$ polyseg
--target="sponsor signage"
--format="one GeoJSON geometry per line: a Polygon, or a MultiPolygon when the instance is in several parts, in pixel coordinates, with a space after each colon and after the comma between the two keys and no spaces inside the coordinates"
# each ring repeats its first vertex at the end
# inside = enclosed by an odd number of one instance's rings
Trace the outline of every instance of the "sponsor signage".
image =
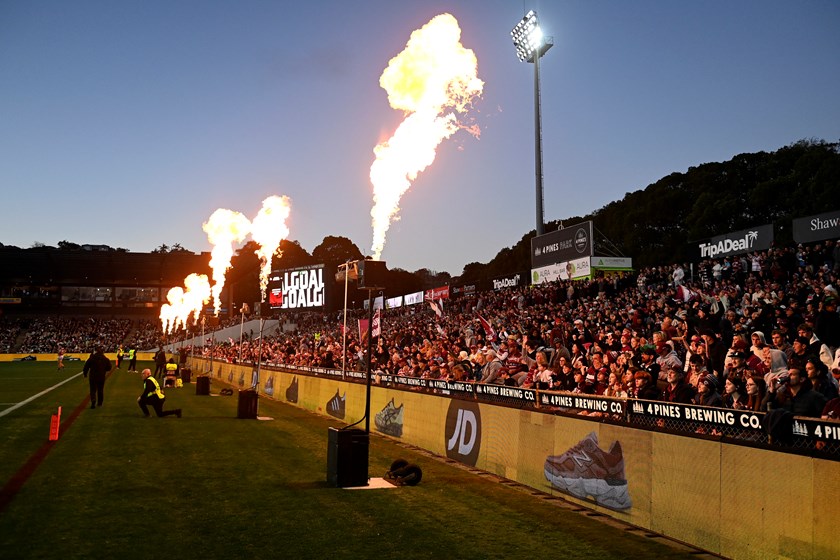
{"type": "Polygon", "coordinates": [[[590,220],[579,224],[532,238],[531,243],[531,268],[540,268],[551,264],[569,261],[583,257],[590,257],[594,255],[593,232],[593,224],[590,220]]]}
{"type": "Polygon", "coordinates": [[[452,297],[464,295],[470,295],[476,293],[476,285],[472,284],[471,285],[457,286],[453,286],[451,289],[451,293],[452,297]]]}
{"type": "Polygon", "coordinates": [[[450,297],[449,290],[450,290],[449,286],[445,286],[433,289],[426,290],[425,295],[425,300],[432,300],[447,299],[450,297]]]}
{"type": "Polygon", "coordinates": [[[576,412],[580,411],[599,412],[606,414],[617,415],[624,415],[626,408],[626,401],[621,400],[567,393],[540,393],[540,404],[547,406],[558,407],[561,411],[576,412]]]}
{"type": "Polygon", "coordinates": [[[692,421],[742,429],[752,429],[761,430],[761,420],[764,415],[748,411],[722,408],[713,408],[664,402],[633,401],[629,411],[634,415],[641,415],[680,420],[692,421]]]}
{"type": "Polygon", "coordinates": [[[564,268],[565,263],[558,263],[531,270],[531,284],[540,284],[554,281],[560,279],[564,268]]]}
{"type": "Polygon", "coordinates": [[[325,307],[326,289],[324,278],[324,264],[278,271],[273,271],[269,279],[268,287],[269,295],[269,303],[272,309],[316,309],[325,307]]]}
{"type": "Polygon", "coordinates": [[[632,269],[632,258],[618,257],[594,257],[591,259],[592,263],[592,268],[603,269],[618,269],[627,270],[632,269]]]}
{"type": "Polygon", "coordinates": [[[403,296],[398,296],[396,297],[388,298],[385,303],[386,309],[398,308],[402,306],[403,296]]]}
{"type": "Polygon", "coordinates": [[[697,247],[700,259],[715,259],[748,252],[768,250],[771,246],[774,239],[772,223],[715,237],[699,243],[697,247]]]}
{"type": "Polygon", "coordinates": [[[404,303],[406,306],[410,305],[414,305],[424,302],[424,293],[421,291],[417,292],[403,296],[404,298],[404,303]]]}
{"type": "Polygon", "coordinates": [[[520,272],[511,275],[495,278],[492,281],[493,290],[499,290],[509,288],[516,288],[523,285],[524,274],[520,272]]]}
{"type": "Polygon", "coordinates": [[[807,243],[831,239],[840,239],[840,211],[832,212],[795,219],[793,220],[792,227],[793,239],[798,243],[807,243]]]}
{"type": "Polygon", "coordinates": [[[444,441],[448,458],[470,466],[475,466],[478,460],[481,444],[481,417],[478,403],[456,399],[451,399],[448,408],[444,431],[444,441]]]}

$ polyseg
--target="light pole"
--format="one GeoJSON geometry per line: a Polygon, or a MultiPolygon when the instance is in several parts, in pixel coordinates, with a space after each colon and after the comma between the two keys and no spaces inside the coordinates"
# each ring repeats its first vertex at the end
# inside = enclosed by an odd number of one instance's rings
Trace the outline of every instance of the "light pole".
{"type": "Polygon", "coordinates": [[[534,64],[535,133],[535,164],[536,186],[536,235],[544,235],[543,186],[541,132],[541,113],[539,69],[539,60],[553,45],[553,38],[544,36],[539,25],[536,12],[531,9],[510,33],[519,59],[534,64]]]}
{"type": "Polygon", "coordinates": [[[340,281],[343,276],[344,284],[344,302],[343,319],[342,374],[343,380],[346,375],[346,352],[347,330],[347,316],[348,282],[351,278],[354,280],[358,280],[358,271],[355,265],[356,261],[349,259],[343,264],[338,265],[339,272],[336,275],[336,279],[340,281]]]}
{"type": "MultiPolygon", "coordinates": [[[[244,323],[244,314],[251,312],[247,303],[243,303],[240,310],[241,314],[241,322],[239,343],[238,364],[242,364],[242,343],[244,323]]],[[[262,329],[262,322],[261,327],[262,329]]]]}

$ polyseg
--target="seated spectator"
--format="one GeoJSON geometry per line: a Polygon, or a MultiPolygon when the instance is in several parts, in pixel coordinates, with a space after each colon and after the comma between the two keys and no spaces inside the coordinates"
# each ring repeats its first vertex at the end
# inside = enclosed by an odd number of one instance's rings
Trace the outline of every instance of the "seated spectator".
{"type": "Polygon", "coordinates": [[[635,388],[633,395],[634,398],[646,400],[659,400],[660,393],[655,382],[652,377],[647,371],[639,370],[634,374],[635,388]]]}
{"type": "Polygon", "coordinates": [[[814,391],[820,393],[828,400],[838,397],[838,390],[833,381],[829,379],[828,370],[819,358],[812,355],[806,359],[805,371],[814,391]]]}
{"type": "Polygon", "coordinates": [[[759,376],[754,376],[747,379],[745,386],[746,394],[747,392],[746,410],[757,412],[762,411],[766,409],[766,402],[767,386],[764,379],[759,376]]]}
{"type": "Polygon", "coordinates": [[[698,387],[698,391],[692,400],[694,404],[702,406],[715,407],[723,407],[723,401],[721,396],[717,390],[717,383],[716,378],[713,374],[709,374],[701,379],[698,387]]]}
{"type": "MultiPolygon", "coordinates": [[[[724,394],[722,395],[724,407],[741,410],[746,408],[747,400],[745,382],[741,377],[735,376],[727,378],[725,382],[724,394]]],[[[750,380],[755,376],[749,376],[750,380]]]]}
{"type": "Polygon", "coordinates": [[[827,401],[823,395],[811,389],[811,382],[797,369],[791,368],[787,377],[780,377],[772,380],[768,390],[768,409],[784,408],[796,416],[819,417],[827,401]]]}
{"type": "Polygon", "coordinates": [[[667,371],[666,375],[668,383],[661,396],[661,400],[676,403],[689,404],[695,393],[694,388],[686,382],[684,373],[682,369],[670,367],[667,371]]]}

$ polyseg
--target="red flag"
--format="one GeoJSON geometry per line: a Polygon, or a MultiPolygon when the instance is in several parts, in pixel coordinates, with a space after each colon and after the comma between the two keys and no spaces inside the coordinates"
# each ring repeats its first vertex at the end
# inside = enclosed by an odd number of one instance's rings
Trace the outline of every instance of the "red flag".
{"type": "Polygon", "coordinates": [[[428,300],[428,302],[431,308],[437,316],[439,318],[441,318],[443,313],[441,307],[433,300],[428,300]]]}
{"type": "Polygon", "coordinates": [[[359,319],[358,322],[359,334],[360,342],[364,343],[367,339],[368,323],[368,319],[359,319]]]}
{"type": "Polygon", "coordinates": [[[494,330],[490,324],[482,316],[478,315],[477,316],[485,332],[486,336],[488,340],[495,340],[496,334],[494,330]]]}

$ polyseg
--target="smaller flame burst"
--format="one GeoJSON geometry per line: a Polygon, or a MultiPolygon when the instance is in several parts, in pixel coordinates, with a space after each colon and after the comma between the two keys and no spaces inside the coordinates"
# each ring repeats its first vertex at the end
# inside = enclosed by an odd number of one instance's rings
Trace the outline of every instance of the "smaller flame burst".
{"type": "Polygon", "coordinates": [[[226,272],[230,267],[235,246],[246,239],[249,234],[259,247],[255,252],[261,258],[260,286],[263,299],[271,269],[272,259],[281,241],[290,234],[285,222],[290,214],[290,197],[272,195],[265,199],[259,212],[252,222],[241,213],[226,209],[217,209],[203,225],[203,229],[213,247],[211,251],[212,287],[206,275],[191,274],[185,278],[184,287],[175,287],[169,290],[166,303],[161,306],[160,317],[164,334],[189,325],[190,316],[196,322],[204,305],[213,298],[215,314],[219,313],[221,306],[220,296],[225,283],[226,272]]]}

